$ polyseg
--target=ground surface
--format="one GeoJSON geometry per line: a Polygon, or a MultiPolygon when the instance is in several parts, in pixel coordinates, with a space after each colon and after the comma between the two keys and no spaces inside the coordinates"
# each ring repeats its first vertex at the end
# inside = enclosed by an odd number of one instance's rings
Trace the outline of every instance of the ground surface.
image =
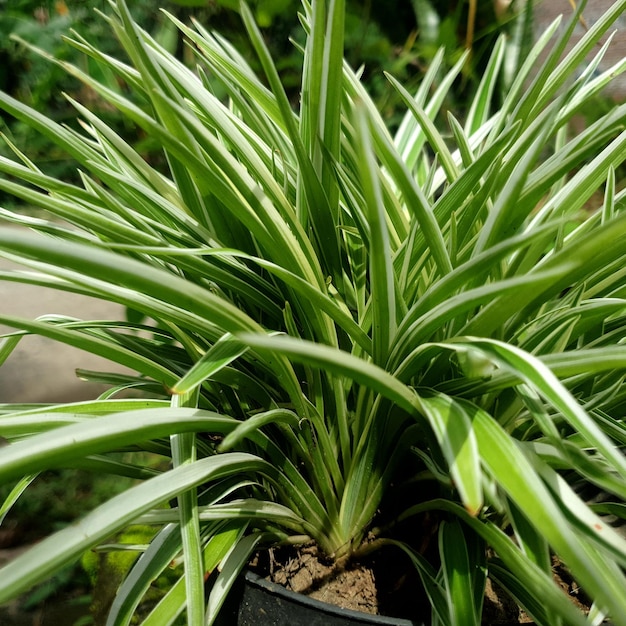
{"type": "MultiPolygon", "coordinates": [[[[105,360],[57,342],[40,337],[30,336],[23,339],[4,364],[0,365],[0,403],[17,402],[21,403],[77,401],[95,398],[105,387],[81,381],[75,375],[76,368],[91,370],[120,371],[120,367],[105,360]]],[[[83,319],[124,319],[124,310],[121,306],[78,295],[55,290],[5,281],[0,281],[0,314],[34,319],[44,314],[61,314],[83,319]]],[[[0,259],[0,271],[18,267],[0,259]]],[[[14,330],[0,324],[0,334],[14,330]]]]}

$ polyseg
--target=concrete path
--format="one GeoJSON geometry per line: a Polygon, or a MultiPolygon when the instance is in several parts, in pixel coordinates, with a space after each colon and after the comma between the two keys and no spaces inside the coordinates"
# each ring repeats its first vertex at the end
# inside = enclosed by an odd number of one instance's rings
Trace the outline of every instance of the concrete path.
{"type": "MultiPolygon", "coordinates": [[[[122,371],[121,367],[106,360],[54,341],[36,336],[25,336],[0,369],[0,403],[13,402],[59,402],[93,399],[107,387],[78,380],[75,374],[76,368],[105,371],[122,371]]],[[[124,310],[121,306],[78,295],[55,290],[0,280],[0,312],[7,315],[20,316],[32,319],[44,314],[61,314],[83,319],[124,319],[124,310]]],[[[0,258],[0,271],[15,267],[0,258]]],[[[0,333],[11,332],[10,328],[0,325],[0,333]]]]}
{"type": "MultiPolygon", "coordinates": [[[[559,33],[564,30],[573,11],[570,0],[543,0],[534,6],[535,33],[537,37],[561,14],[565,19],[561,22],[559,33]]],[[[609,49],[600,66],[598,72],[602,72],[626,57],[626,14],[622,14],[611,27],[606,35],[602,37],[601,44],[605,43],[610,34],[614,32],[614,38],[609,49]]],[[[587,28],[591,28],[606,11],[614,4],[614,0],[589,0],[583,12],[583,22],[577,25],[567,49],[568,52],[584,35],[587,28]]],[[[603,93],[621,103],[626,99],[626,72],[612,81],[612,82],[603,93]]],[[[587,57],[588,61],[600,51],[600,47],[596,46],[587,57]]]]}

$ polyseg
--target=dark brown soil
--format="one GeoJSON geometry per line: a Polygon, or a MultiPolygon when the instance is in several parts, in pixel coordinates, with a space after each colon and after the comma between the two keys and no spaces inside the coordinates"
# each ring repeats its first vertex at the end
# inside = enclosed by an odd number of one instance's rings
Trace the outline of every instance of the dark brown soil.
{"type": "Polygon", "coordinates": [[[363,565],[342,567],[335,564],[327,564],[319,559],[315,546],[307,546],[281,564],[275,562],[270,575],[270,579],[292,591],[305,594],[321,601],[342,607],[372,614],[378,614],[379,610],[375,576],[371,566],[363,565]]]}
{"type": "Polygon", "coordinates": [[[289,548],[278,548],[259,554],[251,569],[270,580],[290,590],[340,607],[368,613],[407,618],[415,614],[415,607],[423,606],[430,611],[426,594],[414,591],[422,588],[415,570],[399,551],[380,552],[360,562],[333,563],[321,557],[315,545],[308,545],[297,550],[289,548]]]}
{"type": "Polygon", "coordinates": [[[513,599],[497,585],[488,579],[486,585],[483,608],[482,621],[483,625],[495,626],[501,624],[511,625],[514,624],[531,624],[535,622],[521,609],[517,605],[513,599]]]}

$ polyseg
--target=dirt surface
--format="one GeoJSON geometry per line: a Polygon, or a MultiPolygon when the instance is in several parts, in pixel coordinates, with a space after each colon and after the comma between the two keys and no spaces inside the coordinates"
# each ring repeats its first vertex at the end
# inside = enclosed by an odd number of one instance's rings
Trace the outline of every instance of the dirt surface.
{"type": "Polygon", "coordinates": [[[317,549],[313,546],[308,546],[281,562],[274,560],[268,578],[292,591],[305,594],[318,600],[341,607],[372,614],[378,614],[379,608],[375,576],[372,567],[360,565],[346,567],[328,564],[319,559],[317,549]]]}
{"type": "Polygon", "coordinates": [[[421,606],[430,613],[428,601],[423,592],[415,569],[399,550],[380,550],[371,557],[360,562],[333,563],[320,556],[315,545],[308,545],[297,550],[293,548],[275,548],[259,554],[252,568],[255,572],[288,589],[336,606],[371,614],[378,614],[400,618],[412,618],[421,606]]]}
{"type": "Polygon", "coordinates": [[[489,579],[487,579],[483,608],[482,622],[485,626],[489,626],[519,624],[534,624],[533,620],[521,609],[517,605],[514,600],[499,587],[489,579]]]}

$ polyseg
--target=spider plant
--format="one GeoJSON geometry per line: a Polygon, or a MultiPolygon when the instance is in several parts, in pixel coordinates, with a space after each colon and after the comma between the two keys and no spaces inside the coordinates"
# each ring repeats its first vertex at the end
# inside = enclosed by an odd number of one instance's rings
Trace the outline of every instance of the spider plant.
{"type": "Polygon", "coordinates": [[[265,74],[257,78],[231,44],[202,26],[177,22],[199,64],[191,72],[135,24],[124,0],[118,0],[104,16],[127,57],[105,55],[80,36],[67,39],[121,85],[117,90],[54,58],[162,148],[164,167],[153,166],[84,105],[73,100],[82,128],[73,131],[2,93],[0,107],[55,141],[78,164],[81,185],[55,180],[14,147],[15,159],[0,158],[0,189],[46,212],[49,218],[2,211],[1,218],[29,229],[0,228],[0,254],[26,269],[3,272],[0,278],[79,293],[126,305],[133,320],[85,320],[55,315],[27,321],[0,314],[0,322],[17,330],[4,336],[0,356],[4,362],[24,335],[37,333],[128,366],[136,375],[82,372],[82,376],[111,383],[111,391],[90,402],[44,406],[1,405],[0,434],[11,443],[0,451],[0,479],[16,486],[2,510],[6,512],[37,474],[49,468],[76,467],[134,477],[138,483],[72,525],[46,538],[0,571],[0,602],[15,597],[133,523],[152,524],[157,532],[121,585],[107,624],[128,624],[150,582],[176,558],[184,563],[184,574],[142,623],[169,624],[183,613],[190,626],[214,622],[232,583],[255,551],[275,545],[314,542],[328,558],[354,560],[375,549],[397,550],[415,565],[431,604],[433,624],[479,625],[487,577],[497,582],[540,624],[595,624],[608,614],[615,624],[626,625],[626,542],[603,517],[607,512],[623,516],[626,481],[624,410],[626,406],[626,214],[614,171],[626,158],[626,105],[619,105],[577,135],[569,136],[568,123],[580,107],[626,67],[626,60],[602,74],[595,71],[610,42],[601,39],[626,3],[617,1],[561,61],[561,56],[585,3],[556,38],[557,21],[537,41],[499,110],[491,111],[489,102],[508,48],[500,39],[464,122],[439,110],[464,61],[442,77],[437,58],[416,95],[389,77],[408,110],[398,133],[391,137],[354,71],[343,61],[344,1],[303,1],[301,20],[305,31],[301,99],[294,110],[246,4],[239,11],[265,74]],[[589,617],[577,609],[553,580],[550,560],[555,554],[594,603],[589,617]],[[159,455],[167,461],[157,470],[113,457],[121,450],[159,455]],[[431,520],[436,556],[420,552],[425,519],[431,520]],[[225,104],[212,94],[216,80],[230,97],[225,104]],[[585,500],[590,489],[605,496],[600,505],[585,500]],[[128,388],[144,391],[138,399],[123,396],[128,388]],[[591,51],[594,55],[581,72],[576,70],[591,51]]]}

